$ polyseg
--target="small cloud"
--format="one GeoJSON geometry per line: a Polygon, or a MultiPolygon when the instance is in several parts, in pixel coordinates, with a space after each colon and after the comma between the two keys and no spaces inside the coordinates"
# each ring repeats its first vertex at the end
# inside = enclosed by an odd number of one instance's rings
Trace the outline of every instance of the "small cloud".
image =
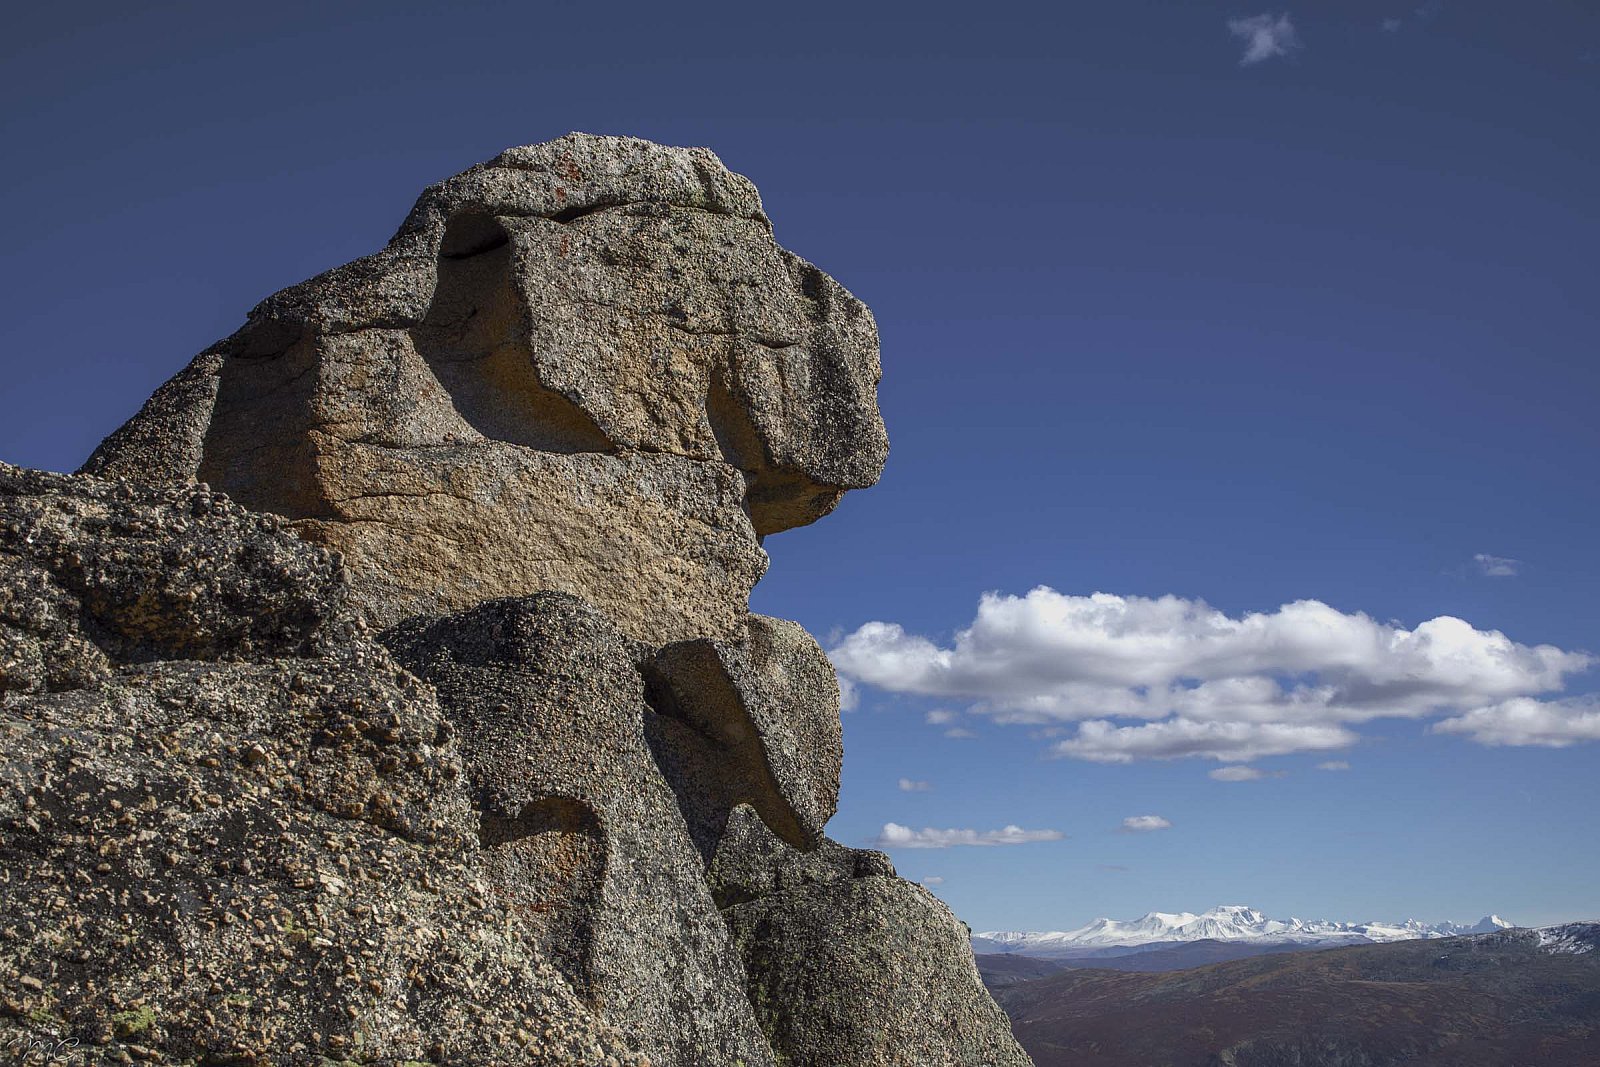
{"type": "Polygon", "coordinates": [[[944,884],[945,878],[941,876],[930,876],[920,880],[919,884],[925,887],[936,887],[944,884]]]}
{"type": "Polygon", "coordinates": [[[1286,57],[1303,46],[1288,14],[1272,15],[1266,13],[1247,17],[1229,19],[1227,25],[1231,34],[1245,42],[1245,51],[1241,59],[1241,66],[1253,65],[1274,57],[1286,57]]]}
{"type": "Polygon", "coordinates": [[[1233,782],[1256,781],[1271,778],[1284,777],[1285,771],[1269,772],[1253,767],[1240,765],[1231,765],[1218,768],[1209,772],[1208,776],[1216,781],[1233,782]]]}
{"type": "Polygon", "coordinates": [[[939,726],[948,726],[949,728],[943,731],[944,737],[952,739],[971,739],[976,738],[977,734],[969,729],[960,726],[952,725],[958,722],[961,714],[952,710],[940,708],[928,711],[925,716],[925,722],[930,725],[939,726]]]}
{"type": "Polygon", "coordinates": [[[1510,577],[1519,575],[1521,560],[1497,556],[1485,553],[1474,554],[1473,560],[1482,574],[1489,577],[1510,577]]]}
{"type": "Polygon", "coordinates": [[[887,848],[916,848],[933,849],[963,846],[986,847],[1062,840],[1065,835],[1055,830],[1026,830],[1012,824],[998,830],[979,831],[971,829],[942,829],[928,828],[917,830],[891,822],[886,824],[873,844],[887,848]]]}
{"type": "Polygon", "coordinates": [[[926,781],[912,780],[901,776],[898,781],[898,787],[901,791],[910,792],[925,792],[933,790],[932,784],[926,781]]]}
{"type": "Polygon", "coordinates": [[[1336,772],[1347,771],[1351,769],[1349,761],[1337,760],[1322,762],[1316,765],[1318,770],[1336,772]]]}
{"type": "Polygon", "coordinates": [[[1403,20],[1399,18],[1384,18],[1381,23],[1381,27],[1384,32],[1391,33],[1399,32],[1403,24],[1403,20]]]}
{"type": "Polygon", "coordinates": [[[1097,866],[1099,870],[1110,872],[1127,872],[1132,869],[1127,866],[1115,864],[1101,864],[1097,866]]]}
{"type": "Polygon", "coordinates": [[[1121,832],[1128,833],[1147,833],[1171,828],[1172,824],[1168,819],[1157,815],[1142,815],[1125,818],[1121,824],[1121,832]]]}

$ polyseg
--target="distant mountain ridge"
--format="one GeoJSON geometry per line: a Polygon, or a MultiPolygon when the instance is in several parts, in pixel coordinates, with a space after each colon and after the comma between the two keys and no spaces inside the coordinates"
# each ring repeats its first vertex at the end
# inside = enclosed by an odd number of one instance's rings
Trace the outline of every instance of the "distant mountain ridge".
{"type": "Polygon", "coordinates": [[[1516,925],[1493,913],[1471,924],[1448,922],[1430,923],[1410,919],[1399,923],[1288,919],[1274,919],[1247,905],[1222,905],[1199,914],[1151,912],[1136,920],[1096,919],[1076,930],[1041,932],[991,931],[975,934],[972,939],[975,952],[1017,954],[1042,958],[1111,955],[1204,940],[1229,943],[1294,944],[1329,946],[1440,938],[1496,932],[1516,925]]]}
{"type": "MultiPolygon", "coordinates": [[[[1429,1067],[1596,1067],[1600,1052],[1600,922],[1578,922],[1534,929],[1516,928],[1450,939],[1414,938],[1387,943],[1332,946],[1257,945],[1264,955],[1179,969],[1134,966],[1163,951],[1144,951],[1109,961],[1038,960],[1016,955],[979,957],[992,963],[986,977],[1037,1067],[1429,1067]],[[1028,977],[1042,967],[1058,968],[1042,977],[1028,977]]],[[[1166,952],[1185,953],[1221,942],[1192,942],[1166,952]]]]}
{"type": "Polygon", "coordinates": [[[1585,955],[1600,951],[1600,922],[1575,922],[1533,929],[1532,933],[1540,947],[1549,953],[1579,955],[1585,955]]]}

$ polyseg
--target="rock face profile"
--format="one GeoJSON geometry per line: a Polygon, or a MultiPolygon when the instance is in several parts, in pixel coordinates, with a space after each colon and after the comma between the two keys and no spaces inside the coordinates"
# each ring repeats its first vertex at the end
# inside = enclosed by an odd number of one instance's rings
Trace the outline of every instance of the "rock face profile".
{"type": "Polygon", "coordinates": [[[776,245],[755,189],[706,151],[668,148],[637,140],[574,135],[511,151],[426,190],[386,249],[277,294],[255,308],[242,330],[199,356],[89,459],[85,473],[140,479],[199,479],[247,507],[288,517],[305,538],[342,553],[364,615],[376,625],[547,589],[575,594],[606,610],[629,635],[655,641],[736,634],[751,589],[767,565],[760,538],[825,516],[846,490],[875,483],[888,452],[875,394],[880,373],[875,323],[866,307],[821,271],[776,245]]]}
{"type": "Polygon", "coordinates": [[[888,445],[877,409],[878,351],[871,313],[827,276],[776,245],[754,189],[707,152],[577,134],[505,153],[427,190],[386,249],[268,298],[236,334],[201,354],[71,476],[0,467],[0,1045],[46,1063],[735,1066],[1018,1065],[1029,1062],[978,979],[964,928],[936,898],[897,877],[887,857],[830,840],[842,758],[838,681],[817,643],[798,624],[748,613],[748,593],[767,565],[761,537],[814,521],[881,472],[888,445]]]}

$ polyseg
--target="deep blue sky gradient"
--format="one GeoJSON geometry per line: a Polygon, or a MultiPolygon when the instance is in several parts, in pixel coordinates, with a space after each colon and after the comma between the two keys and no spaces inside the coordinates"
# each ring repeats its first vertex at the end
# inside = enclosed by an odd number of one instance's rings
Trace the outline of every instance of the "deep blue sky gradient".
{"type": "MultiPolygon", "coordinates": [[[[578,129],[710,147],[760,186],[781,242],[822,266],[874,307],[883,337],[883,405],[894,449],[883,483],[816,526],[768,539],[774,563],[753,604],[826,635],[881,618],[942,639],[969,621],[983,590],[1184,594],[1235,614],[1306,596],[1408,625],[1449,613],[1523,641],[1597,650],[1600,282],[1600,17],[1585,3],[1325,3],[1289,7],[1305,50],[1246,68],[1225,21],[1263,8],[1134,1],[1114,4],[859,5],[410,3],[37,5],[11,13],[0,48],[0,186],[8,224],[0,256],[0,459],[70,470],[159,383],[272,291],[381,246],[423,186],[501,150],[578,129]],[[1479,551],[1526,561],[1516,579],[1487,579],[1469,565],[1479,551]]],[[[1286,777],[1236,786],[1210,782],[1200,761],[1108,766],[1049,760],[1025,728],[985,727],[976,741],[951,741],[921,721],[927,702],[872,696],[846,718],[846,793],[833,835],[860,845],[884,824],[1057,827],[1066,842],[897,854],[904,874],[946,879],[937,889],[974,927],[1063,928],[1093,917],[1247,902],[1274,912],[1345,918],[1472,918],[1493,909],[1525,923],[1600,916],[1600,748],[1488,749],[1387,720],[1351,755],[1349,774],[1312,772],[1309,758],[1270,760],[1286,777]],[[1110,832],[1122,817],[1149,811],[1172,818],[1172,831],[1135,837],[1110,832]],[[934,782],[929,793],[900,793],[899,775],[934,782]]]]}

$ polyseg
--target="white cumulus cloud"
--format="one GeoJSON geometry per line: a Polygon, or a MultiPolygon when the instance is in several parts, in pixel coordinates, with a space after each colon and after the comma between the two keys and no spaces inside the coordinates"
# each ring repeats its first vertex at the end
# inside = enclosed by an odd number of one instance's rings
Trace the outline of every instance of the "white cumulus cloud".
{"type": "Polygon", "coordinates": [[[886,823],[874,843],[883,848],[944,848],[962,846],[986,847],[1062,840],[1065,835],[1055,830],[1027,830],[1012,824],[998,830],[979,831],[971,829],[941,829],[927,828],[920,830],[890,822],[886,823]]]}
{"type": "Polygon", "coordinates": [[[901,791],[910,792],[922,792],[931,791],[932,785],[928,782],[901,777],[898,781],[898,787],[901,791]]]}
{"type": "Polygon", "coordinates": [[[1481,744],[1492,746],[1537,746],[1559,748],[1586,741],[1600,740],[1600,695],[1551,701],[1517,698],[1470,710],[1464,714],[1435,723],[1431,728],[1436,732],[1466,735],[1481,744]]]}
{"type": "Polygon", "coordinates": [[[1273,777],[1282,777],[1282,772],[1269,773],[1254,767],[1239,765],[1230,765],[1211,770],[1208,774],[1211,779],[1227,782],[1234,782],[1255,781],[1273,777]]]}
{"type": "MultiPolygon", "coordinates": [[[[1075,735],[1055,743],[1054,754],[1102,762],[1195,757],[1238,762],[1298,752],[1332,752],[1360,740],[1353,726],[1378,718],[1434,719],[1561,690],[1568,675],[1587,669],[1595,658],[1549,645],[1527,645],[1447,615],[1408,628],[1311,600],[1289,602],[1272,611],[1229,616],[1198,599],[1070,595],[1040,585],[1023,596],[989,593],[981,597],[975,619],[943,645],[890,622],[870,621],[842,638],[829,653],[841,676],[888,691],[967,702],[968,711],[1004,722],[1041,726],[1079,722],[1075,735]]],[[[955,721],[941,710],[937,723],[955,721]]]]}
{"type": "Polygon", "coordinates": [[[1227,24],[1230,33],[1245,42],[1245,49],[1240,65],[1252,65],[1274,57],[1285,57],[1303,46],[1288,14],[1265,14],[1229,19],[1227,24]]]}
{"type": "Polygon", "coordinates": [[[1053,745],[1053,753],[1096,762],[1125,763],[1140,759],[1208,758],[1224,761],[1244,761],[1296,752],[1347,748],[1357,742],[1359,736],[1345,727],[1278,723],[1197,721],[1181,717],[1137,726],[1119,726],[1107,720],[1092,720],[1081,724],[1076,737],[1053,745]]]}
{"type": "Polygon", "coordinates": [[[1122,820],[1121,827],[1122,832],[1137,833],[1151,832],[1171,828],[1172,823],[1165,818],[1157,815],[1143,815],[1129,817],[1122,820]]]}

